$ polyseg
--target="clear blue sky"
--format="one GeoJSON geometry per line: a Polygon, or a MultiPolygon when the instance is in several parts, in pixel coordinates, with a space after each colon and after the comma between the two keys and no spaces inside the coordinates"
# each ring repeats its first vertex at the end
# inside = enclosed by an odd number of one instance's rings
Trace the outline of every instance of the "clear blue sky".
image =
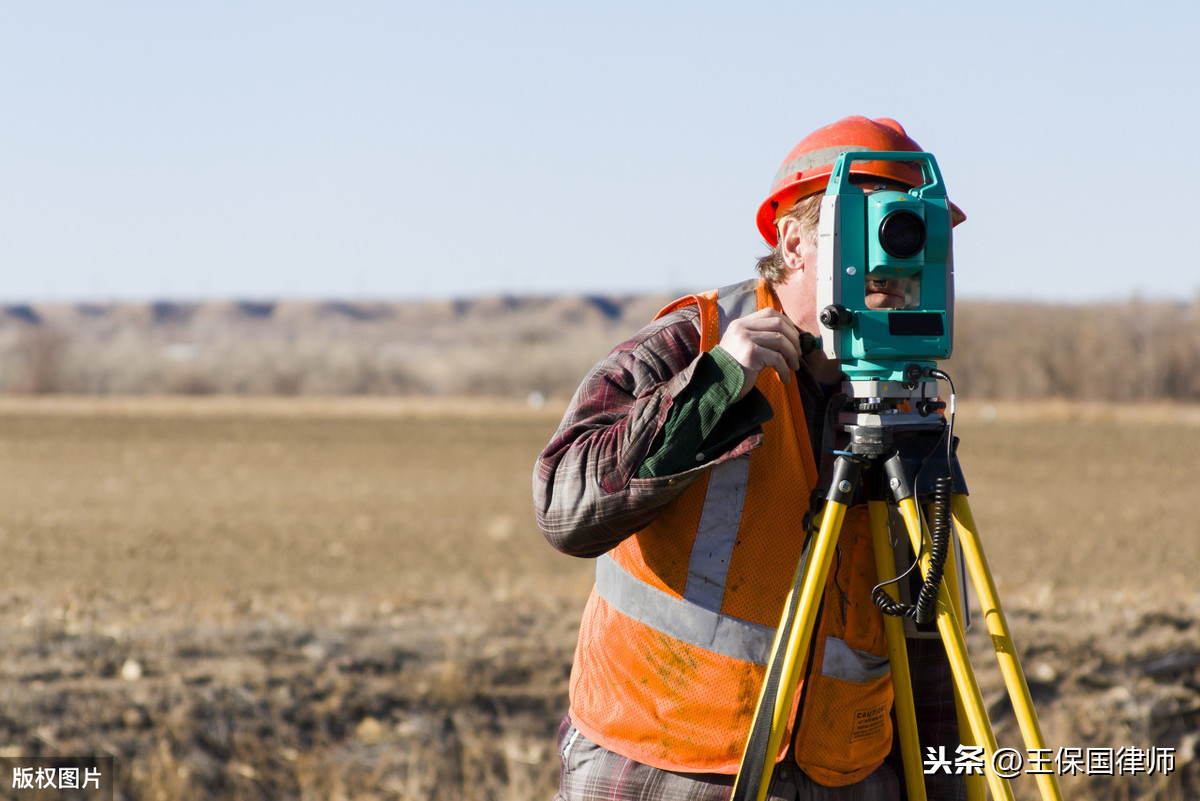
{"type": "Polygon", "coordinates": [[[288,297],[421,298],[500,293],[631,292],[705,289],[749,276],[764,248],[753,215],[784,155],[805,133],[848,114],[896,117],[939,162],[951,194],[970,219],[955,232],[959,297],[1082,302],[1103,299],[1200,298],[1196,206],[1200,166],[1194,141],[1200,128],[1200,4],[1193,2],[820,3],[771,4],[614,2],[150,2],[39,2],[5,4],[0,24],[0,251],[4,302],[288,297]]]}

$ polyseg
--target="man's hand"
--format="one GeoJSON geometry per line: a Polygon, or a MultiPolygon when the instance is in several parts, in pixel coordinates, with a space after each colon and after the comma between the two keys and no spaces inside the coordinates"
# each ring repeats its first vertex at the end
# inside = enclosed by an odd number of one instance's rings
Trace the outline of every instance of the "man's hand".
{"type": "Polygon", "coordinates": [[[737,361],[742,368],[745,376],[745,383],[735,401],[744,398],[753,387],[761,370],[765,368],[774,368],[784,383],[790,382],[792,373],[799,368],[801,353],[798,330],[788,318],[774,309],[766,308],[747,316],[731,321],[718,345],[737,361]]]}

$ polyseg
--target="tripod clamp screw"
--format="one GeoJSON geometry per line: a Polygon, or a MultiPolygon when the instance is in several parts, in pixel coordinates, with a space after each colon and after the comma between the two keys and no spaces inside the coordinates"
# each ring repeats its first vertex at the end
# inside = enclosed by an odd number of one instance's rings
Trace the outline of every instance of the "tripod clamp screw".
{"type": "Polygon", "coordinates": [[[915,409],[922,417],[926,417],[930,415],[945,409],[948,405],[944,402],[935,400],[920,400],[915,405],[915,409]]]}

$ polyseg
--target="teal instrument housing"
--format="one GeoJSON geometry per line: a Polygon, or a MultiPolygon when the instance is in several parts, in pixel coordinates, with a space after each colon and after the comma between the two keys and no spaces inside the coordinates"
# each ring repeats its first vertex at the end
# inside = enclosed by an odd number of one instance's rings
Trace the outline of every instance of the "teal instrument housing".
{"type": "Polygon", "coordinates": [[[951,210],[940,172],[932,154],[919,152],[850,152],[837,158],[822,205],[818,235],[818,271],[817,306],[822,326],[822,346],[828,356],[839,361],[849,379],[913,383],[914,365],[924,370],[951,355],[953,326],[953,274],[951,210]],[[925,183],[906,192],[886,189],[871,191],[850,181],[850,165],[856,161],[888,161],[907,161],[921,168],[925,183]],[[868,278],[883,280],[905,279],[905,301],[902,309],[871,309],[866,306],[868,278]]]}

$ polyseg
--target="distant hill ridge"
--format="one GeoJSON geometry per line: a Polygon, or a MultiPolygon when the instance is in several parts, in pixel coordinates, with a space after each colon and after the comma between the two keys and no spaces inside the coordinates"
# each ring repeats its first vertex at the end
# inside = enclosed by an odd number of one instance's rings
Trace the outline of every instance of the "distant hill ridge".
{"type": "Polygon", "coordinates": [[[4,322],[13,321],[36,325],[48,322],[62,324],[71,320],[136,319],[156,324],[185,323],[198,315],[220,315],[232,318],[256,319],[289,318],[298,315],[311,315],[316,318],[344,316],[359,321],[399,320],[415,315],[423,319],[451,319],[469,315],[492,316],[532,311],[549,312],[570,319],[596,316],[618,322],[630,311],[642,312],[647,304],[664,304],[674,297],[666,295],[628,295],[606,296],[585,294],[545,296],[496,295],[467,298],[420,301],[286,300],[265,300],[155,301],[139,302],[17,303],[0,305],[0,317],[4,322]]]}
{"type": "MultiPolygon", "coordinates": [[[[261,300],[0,304],[0,392],[103,394],[374,394],[564,396],[571,394],[586,371],[616,343],[639,330],[673,295],[498,295],[474,298],[425,301],[261,300]]],[[[1128,303],[1079,306],[963,301],[957,306],[955,356],[946,363],[962,395],[997,399],[1059,397],[1105,400],[1165,399],[1200,400],[1200,303],[1128,303]]]]}

